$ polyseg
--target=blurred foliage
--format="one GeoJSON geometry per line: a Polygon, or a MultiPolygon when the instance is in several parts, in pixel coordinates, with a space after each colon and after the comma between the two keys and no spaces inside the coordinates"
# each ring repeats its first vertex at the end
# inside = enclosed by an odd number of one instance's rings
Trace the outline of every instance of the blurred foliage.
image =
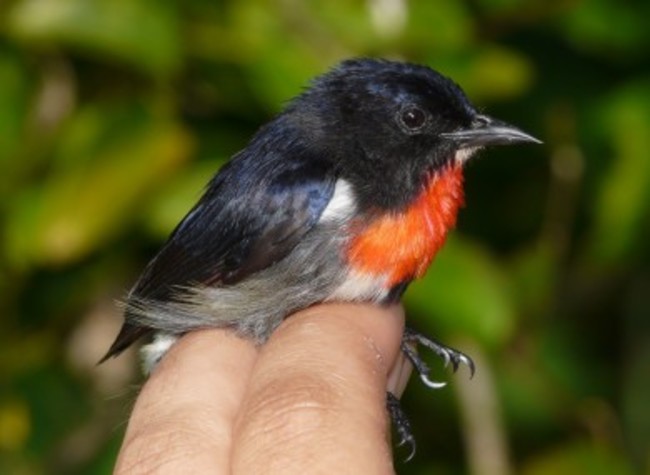
{"type": "Polygon", "coordinates": [[[467,203],[457,230],[427,276],[406,294],[412,324],[469,351],[481,363],[475,380],[436,371],[438,379],[449,378],[450,388],[433,393],[414,381],[405,397],[405,407],[414,417],[420,452],[411,464],[397,466],[402,474],[607,474],[650,473],[650,134],[650,3],[641,1],[589,0],[357,0],[348,2],[277,0],[6,0],[0,4],[0,312],[0,474],[110,474],[137,378],[132,353],[98,368],[94,364],[107,348],[120,321],[115,304],[175,224],[194,203],[211,174],[314,76],[346,56],[383,56],[428,64],[454,78],[483,109],[544,139],[545,146],[492,150],[467,168],[467,203]]]}

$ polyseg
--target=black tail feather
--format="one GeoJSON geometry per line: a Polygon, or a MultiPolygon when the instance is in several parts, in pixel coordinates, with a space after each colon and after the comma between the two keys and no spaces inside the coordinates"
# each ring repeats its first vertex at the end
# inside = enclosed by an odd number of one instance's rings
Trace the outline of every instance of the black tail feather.
{"type": "Polygon", "coordinates": [[[98,365],[103,363],[107,360],[118,355],[125,350],[132,344],[139,339],[151,333],[151,329],[130,324],[125,322],[113,343],[106,354],[98,361],[98,365]]]}

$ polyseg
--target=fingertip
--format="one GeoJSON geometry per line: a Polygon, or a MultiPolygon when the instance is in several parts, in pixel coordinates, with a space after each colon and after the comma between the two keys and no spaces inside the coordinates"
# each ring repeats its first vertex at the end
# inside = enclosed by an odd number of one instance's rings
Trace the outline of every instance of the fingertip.
{"type": "Polygon", "coordinates": [[[386,392],[387,376],[398,354],[403,330],[403,310],[397,306],[386,308],[357,304],[330,304],[316,306],[293,315],[280,326],[261,350],[236,426],[233,460],[233,471],[244,473],[302,473],[306,471],[336,471],[337,467],[346,466],[351,468],[351,473],[392,473],[392,456],[387,440],[386,392]]]}
{"type": "Polygon", "coordinates": [[[404,392],[410,378],[413,368],[411,362],[405,357],[404,353],[400,352],[388,376],[387,386],[387,390],[391,393],[400,398],[403,393],[404,392]]]}
{"type": "Polygon", "coordinates": [[[232,441],[232,427],[257,354],[257,349],[252,343],[223,330],[203,330],[189,333],[174,344],[158,365],[144,385],[136,401],[127,429],[116,467],[115,473],[146,473],[150,470],[165,470],[172,473],[178,468],[227,473],[232,441]]]}

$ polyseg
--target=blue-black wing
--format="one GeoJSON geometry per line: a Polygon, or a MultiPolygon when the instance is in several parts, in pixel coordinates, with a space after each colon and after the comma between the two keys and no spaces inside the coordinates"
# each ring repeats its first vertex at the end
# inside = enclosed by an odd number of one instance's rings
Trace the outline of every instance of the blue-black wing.
{"type": "MultiPolygon", "coordinates": [[[[250,275],[269,266],[285,257],[317,222],[332,196],[336,179],[333,168],[327,158],[310,155],[293,147],[291,157],[266,150],[262,156],[256,148],[246,150],[226,165],[212,180],[202,198],[177,227],[159,253],[149,264],[129,295],[129,299],[165,301],[173,300],[182,288],[196,284],[217,286],[235,284],[250,275]]],[[[137,326],[130,322],[127,309],[126,322],[104,359],[118,354],[152,329],[137,326]]]]}

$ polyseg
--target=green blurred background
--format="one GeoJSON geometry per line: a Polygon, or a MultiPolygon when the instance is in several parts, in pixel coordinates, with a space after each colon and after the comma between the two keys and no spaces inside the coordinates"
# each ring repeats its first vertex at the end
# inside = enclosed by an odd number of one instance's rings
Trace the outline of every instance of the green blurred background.
{"type": "Polygon", "coordinates": [[[525,146],[489,151],[467,169],[467,203],[455,233],[425,279],[408,290],[406,301],[413,324],[474,356],[479,370],[472,382],[463,368],[456,377],[436,365],[435,376],[451,384],[433,393],[413,378],[403,402],[414,422],[420,450],[412,463],[396,466],[404,474],[650,474],[650,2],[605,0],[361,0],[343,2],[328,0],[6,0],[0,5],[0,474],[110,474],[139,379],[134,352],[96,368],[121,321],[116,305],[172,228],[196,200],[211,174],[315,75],[347,56],[379,56],[425,63],[454,78],[481,108],[544,139],[544,146],[525,146]]]}

